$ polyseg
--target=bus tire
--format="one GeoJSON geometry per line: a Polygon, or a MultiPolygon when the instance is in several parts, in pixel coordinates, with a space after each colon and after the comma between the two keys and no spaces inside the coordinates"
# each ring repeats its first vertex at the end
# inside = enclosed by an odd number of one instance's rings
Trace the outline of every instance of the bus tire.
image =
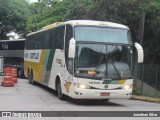
{"type": "Polygon", "coordinates": [[[64,96],[65,97],[63,93],[62,92],[61,82],[59,80],[57,83],[57,93],[58,97],[60,100],[64,100],[64,96]]]}
{"type": "Polygon", "coordinates": [[[31,84],[31,74],[29,70],[28,72],[28,76],[29,84],[31,84]]]}
{"type": "Polygon", "coordinates": [[[28,76],[29,80],[29,83],[33,85],[35,84],[34,80],[33,79],[33,74],[31,70],[29,73],[29,78],[28,76]]]}

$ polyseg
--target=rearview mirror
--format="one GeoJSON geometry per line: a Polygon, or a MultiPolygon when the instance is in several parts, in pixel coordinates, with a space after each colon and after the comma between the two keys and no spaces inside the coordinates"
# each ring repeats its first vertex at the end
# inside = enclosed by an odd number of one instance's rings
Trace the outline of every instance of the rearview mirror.
{"type": "Polygon", "coordinates": [[[72,38],[69,43],[69,47],[68,58],[75,58],[75,52],[76,42],[74,38],[72,38]]]}
{"type": "Polygon", "coordinates": [[[144,58],[144,54],[143,49],[141,45],[137,43],[134,44],[134,45],[137,51],[137,63],[143,63],[144,58]]]}

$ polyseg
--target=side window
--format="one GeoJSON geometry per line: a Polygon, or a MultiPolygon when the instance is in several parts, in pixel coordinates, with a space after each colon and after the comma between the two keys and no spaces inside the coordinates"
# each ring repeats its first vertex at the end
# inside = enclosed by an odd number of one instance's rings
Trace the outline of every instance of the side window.
{"type": "Polygon", "coordinates": [[[73,37],[73,29],[71,25],[66,25],[66,30],[65,43],[65,58],[66,66],[70,74],[73,74],[73,60],[68,58],[68,52],[70,39],[73,37]]]}
{"type": "Polygon", "coordinates": [[[43,41],[42,43],[45,49],[49,49],[49,45],[50,35],[50,31],[45,31],[44,34],[44,41],[43,39],[44,43],[43,41]]]}
{"type": "Polygon", "coordinates": [[[28,37],[27,36],[26,44],[26,48],[29,49],[37,49],[39,45],[39,41],[38,36],[39,35],[36,34],[32,35],[28,37]]]}
{"type": "Polygon", "coordinates": [[[43,41],[43,34],[42,33],[38,33],[37,39],[36,42],[37,43],[36,48],[39,47],[37,48],[42,48],[43,47],[41,42],[43,41]]]}
{"type": "Polygon", "coordinates": [[[32,49],[36,48],[35,47],[35,43],[36,39],[35,41],[35,35],[31,35],[29,41],[30,45],[29,43],[29,48],[32,49]]]}
{"type": "Polygon", "coordinates": [[[48,49],[48,47],[50,36],[49,31],[42,31],[44,32],[37,33],[35,36],[35,44],[34,42],[35,47],[33,48],[38,49],[48,49]]]}
{"type": "Polygon", "coordinates": [[[41,32],[38,33],[27,37],[26,42],[26,49],[62,49],[63,51],[64,41],[64,34],[65,26],[61,26],[61,27],[54,28],[50,30],[41,32]]]}
{"type": "Polygon", "coordinates": [[[25,43],[25,49],[29,49],[29,37],[27,35],[25,43]]]}
{"type": "Polygon", "coordinates": [[[39,46],[40,44],[39,39],[40,41],[39,37],[39,33],[37,34],[35,34],[33,38],[34,38],[32,45],[33,43],[33,49],[37,49],[41,46],[39,46]]]}
{"type": "Polygon", "coordinates": [[[56,43],[57,41],[56,45],[57,50],[58,49],[62,49],[63,51],[64,39],[64,31],[65,27],[63,26],[61,27],[59,27],[55,29],[56,35],[55,33],[56,37],[56,43]]]}
{"type": "Polygon", "coordinates": [[[48,40],[44,37],[47,36],[46,31],[44,31],[37,34],[39,35],[35,38],[37,38],[37,44],[36,48],[39,49],[44,49],[45,48],[46,40],[48,40]]]}
{"type": "Polygon", "coordinates": [[[54,35],[53,37],[54,33],[53,31],[52,33],[52,29],[48,31],[49,37],[48,41],[48,45],[47,48],[50,49],[54,49],[53,46],[53,41],[54,35]]]}

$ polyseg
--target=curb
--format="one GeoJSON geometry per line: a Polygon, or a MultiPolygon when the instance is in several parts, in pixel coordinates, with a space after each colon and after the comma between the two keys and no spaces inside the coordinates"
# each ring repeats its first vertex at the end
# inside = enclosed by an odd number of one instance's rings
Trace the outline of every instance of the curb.
{"type": "Polygon", "coordinates": [[[160,103],[160,98],[155,98],[143,96],[140,96],[132,95],[130,99],[133,100],[138,100],[143,101],[156,103],[160,103]]]}

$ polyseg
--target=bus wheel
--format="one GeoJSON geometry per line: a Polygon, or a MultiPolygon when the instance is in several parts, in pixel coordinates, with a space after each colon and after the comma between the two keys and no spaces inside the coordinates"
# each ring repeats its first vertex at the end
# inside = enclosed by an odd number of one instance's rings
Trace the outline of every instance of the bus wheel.
{"type": "Polygon", "coordinates": [[[29,84],[31,84],[31,72],[29,70],[28,75],[29,84]]]}
{"type": "Polygon", "coordinates": [[[35,84],[35,83],[33,79],[33,74],[30,70],[29,75],[29,83],[33,85],[35,84]]]}
{"type": "Polygon", "coordinates": [[[64,99],[64,95],[62,93],[61,83],[59,81],[57,84],[57,89],[58,97],[61,101],[62,100],[64,99]]]}

